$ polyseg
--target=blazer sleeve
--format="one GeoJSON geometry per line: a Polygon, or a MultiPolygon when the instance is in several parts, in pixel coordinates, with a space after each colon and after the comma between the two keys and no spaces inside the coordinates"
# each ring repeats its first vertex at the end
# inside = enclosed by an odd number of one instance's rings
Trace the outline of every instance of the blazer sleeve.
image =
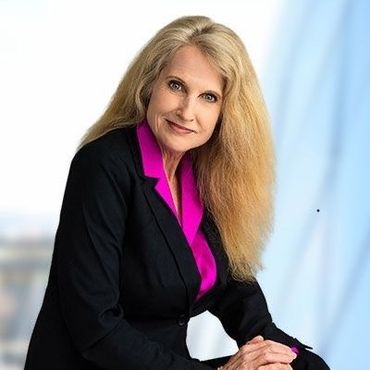
{"type": "Polygon", "coordinates": [[[111,370],[121,370],[126,367],[133,370],[152,369],[156,370],[171,369],[197,369],[210,370],[209,366],[203,365],[199,361],[187,359],[166,348],[161,343],[150,340],[145,334],[130,325],[119,302],[122,252],[128,210],[130,181],[127,166],[123,160],[112,159],[113,155],[106,155],[92,146],[87,145],[77,152],[71,162],[61,210],[59,223],[55,238],[55,248],[57,269],[58,289],[61,305],[61,311],[74,346],[84,358],[99,368],[111,370]]]}
{"type": "Polygon", "coordinates": [[[221,296],[209,309],[212,314],[218,317],[228,335],[236,341],[239,348],[254,337],[261,334],[265,339],[269,339],[286,345],[290,347],[296,346],[300,352],[297,357],[291,364],[294,370],[330,370],[326,363],[317,355],[310,351],[311,347],[302,343],[296,338],[289,335],[277,327],[273,321],[268,309],[267,302],[260,286],[257,280],[251,283],[240,282],[232,278],[229,272],[226,288],[221,296]]]}

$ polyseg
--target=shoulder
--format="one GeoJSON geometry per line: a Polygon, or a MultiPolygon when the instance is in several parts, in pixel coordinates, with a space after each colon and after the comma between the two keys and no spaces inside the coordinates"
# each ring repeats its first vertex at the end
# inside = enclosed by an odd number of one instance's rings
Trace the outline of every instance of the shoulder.
{"type": "Polygon", "coordinates": [[[98,163],[102,165],[113,165],[119,163],[128,165],[132,160],[132,152],[131,148],[132,144],[132,138],[135,133],[135,126],[130,126],[128,127],[121,127],[110,130],[101,136],[86,144],[75,153],[72,159],[72,163],[79,162],[91,162],[98,163]]]}
{"type": "Polygon", "coordinates": [[[134,136],[136,133],[135,126],[116,128],[108,132],[80,148],[74,155],[71,162],[69,172],[69,182],[81,181],[88,187],[95,186],[116,189],[120,189],[128,194],[130,191],[132,181],[136,176],[136,171],[134,155],[132,149],[134,136]]]}

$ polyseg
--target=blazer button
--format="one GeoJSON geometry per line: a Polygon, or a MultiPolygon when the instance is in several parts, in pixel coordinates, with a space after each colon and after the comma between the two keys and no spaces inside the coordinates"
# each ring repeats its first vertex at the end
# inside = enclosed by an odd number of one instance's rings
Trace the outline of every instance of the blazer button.
{"type": "Polygon", "coordinates": [[[179,326],[183,326],[187,324],[188,320],[186,315],[184,314],[180,314],[177,319],[177,322],[179,326]]]}

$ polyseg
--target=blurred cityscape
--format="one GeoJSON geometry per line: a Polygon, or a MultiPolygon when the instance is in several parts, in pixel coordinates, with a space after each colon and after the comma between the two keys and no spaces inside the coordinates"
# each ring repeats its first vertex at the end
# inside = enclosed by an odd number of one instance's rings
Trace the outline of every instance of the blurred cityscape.
{"type": "Polygon", "coordinates": [[[47,281],[51,260],[53,237],[47,233],[43,235],[29,230],[23,233],[20,229],[18,235],[13,235],[9,231],[5,233],[3,225],[1,225],[2,234],[0,234],[0,356],[0,370],[18,370],[23,369],[26,352],[35,320],[41,305],[47,281]]]}

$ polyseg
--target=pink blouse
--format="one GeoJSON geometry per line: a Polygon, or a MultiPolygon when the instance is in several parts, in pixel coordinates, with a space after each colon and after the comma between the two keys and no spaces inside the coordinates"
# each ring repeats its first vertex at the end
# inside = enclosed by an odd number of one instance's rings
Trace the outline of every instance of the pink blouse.
{"type": "Polygon", "coordinates": [[[160,147],[146,119],[145,119],[137,125],[137,134],[142,160],[144,174],[149,177],[154,177],[159,179],[155,187],[155,189],[171,209],[178,221],[182,229],[194,256],[201,278],[200,288],[196,300],[197,300],[209,290],[215,284],[217,276],[216,262],[205,237],[200,227],[204,209],[200,200],[195,177],[192,168],[191,156],[187,153],[184,154],[179,164],[179,180],[181,192],[181,198],[182,218],[177,214],[167,178],[165,173],[162,154],[160,147]]]}

